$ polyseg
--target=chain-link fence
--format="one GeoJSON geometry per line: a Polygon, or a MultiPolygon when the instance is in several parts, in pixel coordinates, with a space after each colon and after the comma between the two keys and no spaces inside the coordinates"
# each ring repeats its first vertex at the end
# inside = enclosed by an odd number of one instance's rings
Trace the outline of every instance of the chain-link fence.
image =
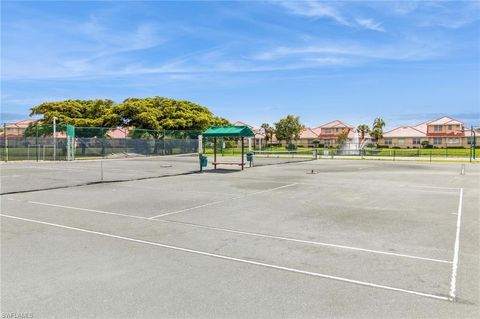
{"type": "MultiPolygon", "coordinates": [[[[105,158],[146,156],[184,154],[197,152],[198,146],[198,136],[202,132],[197,130],[150,130],[127,128],[80,127],[75,127],[74,146],[75,153],[73,157],[77,159],[88,158],[105,158]]],[[[31,160],[42,161],[67,160],[67,142],[66,125],[58,124],[54,127],[50,124],[27,125],[23,127],[16,124],[5,124],[1,133],[0,144],[1,150],[0,155],[2,161],[31,160]]]]}

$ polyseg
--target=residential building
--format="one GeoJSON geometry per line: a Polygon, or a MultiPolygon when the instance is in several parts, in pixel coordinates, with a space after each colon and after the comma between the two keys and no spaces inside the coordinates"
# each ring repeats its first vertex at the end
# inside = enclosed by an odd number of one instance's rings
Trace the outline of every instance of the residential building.
{"type": "Polygon", "coordinates": [[[378,145],[384,145],[390,147],[413,148],[420,148],[423,142],[428,140],[426,133],[427,127],[427,122],[425,122],[415,126],[402,126],[388,131],[383,134],[383,138],[378,141],[378,145]]]}
{"type": "Polygon", "coordinates": [[[338,143],[338,136],[345,130],[350,133],[353,129],[353,126],[346,124],[338,119],[333,121],[329,122],[311,130],[316,133],[317,133],[320,144],[322,144],[326,147],[335,147],[338,143]]]}
{"type": "Polygon", "coordinates": [[[300,134],[300,138],[297,142],[298,147],[299,146],[306,147],[314,147],[315,145],[314,141],[319,141],[318,136],[312,129],[308,128],[304,128],[300,134]]]}
{"type": "Polygon", "coordinates": [[[233,125],[234,126],[246,126],[250,128],[255,134],[253,141],[252,147],[259,148],[266,146],[266,144],[265,133],[263,129],[255,127],[244,122],[240,121],[236,121],[233,125]]]}
{"type": "MultiPolygon", "coordinates": [[[[36,120],[26,119],[15,123],[7,124],[5,126],[7,137],[23,137],[25,131],[31,123],[32,124],[39,122],[36,120]]],[[[0,136],[4,136],[5,132],[0,132],[0,136]]]]}
{"type": "Polygon", "coordinates": [[[467,139],[465,135],[464,123],[446,116],[438,119],[430,122],[427,125],[427,136],[430,144],[437,147],[467,147],[468,143],[467,139]]]}
{"type": "Polygon", "coordinates": [[[428,142],[428,144],[438,148],[453,147],[468,147],[470,146],[469,142],[470,132],[465,130],[463,122],[454,119],[447,116],[445,116],[438,119],[424,122],[414,126],[402,126],[388,131],[383,134],[383,138],[378,141],[378,145],[384,145],[389,147],[412,148],[418,148],[422,147],[422,143],[428,142]]]}

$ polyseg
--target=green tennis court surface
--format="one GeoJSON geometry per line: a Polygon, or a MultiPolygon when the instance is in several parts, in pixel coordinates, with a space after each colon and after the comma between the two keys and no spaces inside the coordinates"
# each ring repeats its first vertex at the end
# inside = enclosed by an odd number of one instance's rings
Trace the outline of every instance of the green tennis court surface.
{"type": "Polygon", "coordinates": [[[31,312],[35,318],[53,317],[150,318],[173,317],[217,318],[342,317],[383,318],[388,317],[471,318],[479,315],[479,232],[480,170],[478,166],[466,164],[463,176],[461,164],[318,160],[250,168],[245,170],[222,170],[197,173],[198,157],[165,158],[159,159],[57,163],[10,163],[2,166],[1,241],[2,265],[1,304],[3,312],[31,312]],[[69,187],[89,180],[98,172],[97,165],[110,165],[103,172],[124,181],[69,187]],[[143,164],[145,179],[133,177],[143,164]],[[59,188],[25,193],[29,189],[47,188],[53,184],[59,188]]]}

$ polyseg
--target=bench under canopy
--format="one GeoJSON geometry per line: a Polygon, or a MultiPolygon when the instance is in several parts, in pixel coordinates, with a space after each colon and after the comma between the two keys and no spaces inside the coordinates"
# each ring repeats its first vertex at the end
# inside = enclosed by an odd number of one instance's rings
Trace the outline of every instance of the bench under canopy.
{"type": "MultiPolygon", "coordinates": [[[[226,165],[237,165],[241,166],[242,171],[244,168],[244,138],[249,138],[255,136],[254,132],[247,126],[212,126],[202,133],[202,137],[209,137],[214,139],[214,159],[213,164],[215,170],[217,165],[225,164],[226,165]],[[221,162],[217,162],[217,138],[223,138],[226,137],[236,137],[241,138],[241,146],[242,152],[241,159],[241,163],[221,162]]],[[[201,152],[201,150],[198,151],[201,152]]]]}

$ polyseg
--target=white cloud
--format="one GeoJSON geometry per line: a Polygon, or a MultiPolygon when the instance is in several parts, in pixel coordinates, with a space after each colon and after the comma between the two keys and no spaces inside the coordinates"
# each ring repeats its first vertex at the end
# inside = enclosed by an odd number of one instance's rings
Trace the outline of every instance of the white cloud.
{"type": "Polygon", "coordinates": [[[376,22],[372,19],[356,19],[357,24],[364,28],[376,31],[385,32],[385,30],[382,26],[382,23],[378,22],[376,22]]]}
{"type": "Polygon", "coordinates": [[[165,42],[166,38],[160,34],[160,28],[156,23],[144,22],[119,30],[112,26],[107,25],[92,15],[89,19],[82,23],[67,20],[50,22],[46,21],[26,20],[11,26],[7,42],[8,46],[1,61],[6,65],[2,70],[2,76],[6,78],[22,79],[35,78],[72,78],[89,76],[93,74],[106,74],[115,73],[115,69],[131,62],[126,56],[129,52],[153,48],[165,42]],[[59,46],[57,38],[50,36],[56,32],[63,42],[59,46]],[[29,41],[16,41],[27,36],[29,41]]]}
{"type": "MultiPolygon", "coordinates": [[[[306,60],[319,59],[336,59],[345,63],[357,61],[357,62],[369,60],[387,60],[408,61],[423,60],[438,56],[439,52],[438,48],[439,44],[433,43],[415,41],[384,45],[371,45],[359,44],[351,42],[336,42],[334,41],[328,42],[323,41],[314,44],[293,46],[282,46],[259,52],[252,56],[253,59],[264,61],[286,60],[291,59],[297,60],[300,59],[306,60]]],[[[441,53],[447,53],[444,49],[441,53]]]]}
{"type": "Polygon", "coordinates": [[[308,0],[306,1],[283,1],[275,2],[273,3],[278,4],[289,10],[289,12],[296,15],[300,15],[310,17],[319,17],[317,18],[325,17],[330,18],[341,24],[349,25],[349,23],[333,6],[313,0],[308,0]]]}

